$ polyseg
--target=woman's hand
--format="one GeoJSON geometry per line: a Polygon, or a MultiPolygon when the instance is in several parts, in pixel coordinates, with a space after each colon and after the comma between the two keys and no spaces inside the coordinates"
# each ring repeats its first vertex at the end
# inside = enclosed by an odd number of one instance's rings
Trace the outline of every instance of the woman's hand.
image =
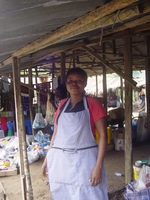
{"type": "Polygon", "coordinates": [[[47,157],[46,157],[43,163],[42,168],[42,175],[45,177],[47,177],[47,157]]]}
{"type": "MultiPolygon", "coordinates": [[[[42,166],[42,174],[45,178],[46,177],[48,176],[47,169],[47,156],[46,156],[42,166]]],[[[50,150],[53,145],[53,142],[57,131],[57,127],[56,127],[52,136],[50,145],[48,151],[50,150]]]]}
{"type": "Polygon", "coordinates": [[[91,174],[90,180],[91,184],[91,186],[98,186],[96,185],[100,184],[102,177],[102,169],[104,156],[106,151],[107,142],[106,135],[107,137],[106,121],[105,117],[104,117],[102,118],[101,118],[95,122],[95,125],[99,135],[98,148],[98,154],[96,163],[94,168],[91,174]]]}
{"type": "Polygon", "coordinates": [[[91,182],[91,186],[95,186],[94,187],[98,185],[99,184],[100,184],[102,176],[100,167],[95,166],[91,174],[89,182],[90,181],[91,182]]]}

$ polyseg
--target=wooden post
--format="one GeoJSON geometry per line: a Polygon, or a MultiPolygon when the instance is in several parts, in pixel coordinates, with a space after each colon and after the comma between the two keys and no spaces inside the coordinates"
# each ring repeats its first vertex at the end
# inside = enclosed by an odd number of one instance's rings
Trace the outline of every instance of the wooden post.
{"type": "Polygon", "coordinates": [[[53,81],[54,77],[55,66],[55,62],[53,60],[52,65],[52,92],[54,89],[53,81]]]}
{"type": "MultiPolygon", "coordinates": [[[[107,67],[103,66],[103,100],[104,106],[106,110],[107,113],[107,83],[106,72],[106,68],[107,67]]],[[[102,44],[103,52],[105,52],[105,43],[102,44]]],[[[103,55],[104,60],[105,59],[105,55],[103,55]]]]}
{"type": "Polygon", "coordinates": [[[25,82],[25,70],[23,70],[24,72],[24,84],[25,82]]]}
{"type": "Polygon", "coordinates": [[[75,60],[75,53],[73,51],[73,68],[77,67],[75,65],[76,58],[75,60]]]}
{"type": "Polygon", "coordinates": [[[150,137],[150,57],[149,59],[150,55],[150,37],[148,36],[146,36],[146,43],[145,43],[147,46],[147,53],[148,59],[146,59],[146,92],[147,106],[146,105],[147,109],[147,119],[148,129],[149,139],[150,137]]]}
{"type": "Polygon", "coordinates": [[[25,122],[24,118],[22,102],[21,97],[21,92],[20,75],[19,62],[17,58],[16,57],[12,57],[13,69],[13,77],[15,100],[16,117],[17,131],[18,139],[19,143],[19,147],[20,165],[21,169],[20,173],[22,186],[22,200],[33,200],[33,192],[31,182],[29,167],[27,155],[26,135],[25,126],[25,122]]]}
{"type": "MultiPolygon", "coordinates": [[[[125,79],[125,183],[127,184],[132,181],[133,177],[133,163],[132,146],[132,117],[131,119],[132,113],[132,87],[125,79]]],[[[128,76],[131,80],[132,78],[132,46],[131,39],[128,35],[127,37],[124,37],[124,71],[127,77],[128,76]]]]}
{"type": "Polygon", "coordinates": [[[12,61],[13,78],[14,90],[15,107],[16,113],[16,117],[17,133],[19,145],[19,149],[20,167],[20,174],[21,182],[22,196],[22,200],[26,200],[26,195],[25,190],[26,186],[24,181],[23,179],[25,175],[24,170],[23,157],[23,153],[22,142],[23,144],[22,137],[22,130],[21,123],[23,115],[23,111],[21,111],[21,104],[22,106],[21,99],[21,95],[20,78],[20,71],[18,65],[18,60],[15,56],[14,58],[13,56],[12,61]]]}
{"type": "MultiPolygon", "coordinates": [[[[33,111],[33,101],[34,91],[29,88],[29,107],[30,115],[31,125],[32,125],[34,120],[33,111]]],[[[31,88],[32,84],[32,68],[27,69],[29,70],[29,85],[31,88]]],[[[35,131],[32,127],[32,134],[35,135],[35,131]]]]}
{"type": "Polygon", "coordinates": [[[96,96],[98,96],[98,81],[97,72],[96,75],[96,96]]]}
{"type": "Polygon", "coordinates": [[[123,89],[124,91],[123,84],[123,80],[120,76],[120,82],[121,94],[122,106],[122,108],[124,104],[123,95],[123,89]]]}
{"type": "Polygon", "coordinates": [[[65,83],[65,54],[63,51],[61,54],[61,83],[65,83]]]}
{"type": "MultiPolygon", "coordinates": [[[[38,79],[38,74],[37,67],[35,67],[36,76],[35,80],[36,86],[36,90],[37,91],[37,86],[38,82],[37,77],[38,79]]],[[[38,103],[38,92],[37,92],[36,93],[37,101],[38,103]]],[[[34,117],[35,117],[35,116],[34,115],[34,117]]]]}
{"type": "Polygon", "coordinates": [[[107,83],[106,72],[106,68],[107,67],[103,66],[103,100],[104,106],[107,112],[107,83]]]}
{"type": "Polygon", "coordinates": [[[13,122],[13,127],[14,133],[16,130],[16,126],[15,113],[15,107],[14,96],[14,92],[13,83],[11,80],[11,98],[12,108],[13,122]]]}

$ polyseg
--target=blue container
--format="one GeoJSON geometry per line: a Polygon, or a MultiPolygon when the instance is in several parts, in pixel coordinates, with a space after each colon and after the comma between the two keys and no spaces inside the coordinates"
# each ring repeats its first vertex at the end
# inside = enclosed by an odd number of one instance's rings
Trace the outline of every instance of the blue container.
{"type": "Polygon", "coordinates": [[[26,133],[29,135],[32,135],[32,131],[31,120],[30,119],[26,119],[25,122],[26,129],[26,133]]]}
{"type": "Polygon", "coordinates": [[[13,130],[13,123],[14,122],[11,121],[7,122],[8,131],[9,130],[13,130]]]}

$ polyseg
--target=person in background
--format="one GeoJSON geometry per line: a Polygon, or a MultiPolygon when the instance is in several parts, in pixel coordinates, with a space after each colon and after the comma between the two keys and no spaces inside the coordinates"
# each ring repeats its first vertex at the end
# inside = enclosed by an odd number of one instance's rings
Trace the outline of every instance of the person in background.
{"type": "Polygon", "coordinates": [[[108,107],[116,107],[117,105],[117,95],[115,94],[115,90],[114,92],[111,88],[109,91],[109,98],[108,107]]]}
{"type": "Polygon", "coordinates": [[[64,84],[62,84],[58,86],[55,91],[55,95],[56,107],[58,107],[62,99],[68,98],[67,97],[67,92],[66,85],[64,84]]]}
{"type": "Polygon", "coordinates": [[[107,142],[106,113],[101,103],[95,98],[85,95],[84,89],[87,83],[87,75],[85,71],[80,68],[71,68],[66,75],[66,84],[70,97],[62,100],[55,114],[55,123],[56,125],[47,155],[42,166],[42,173],[45,177],[48,171],[48,175],[51,195],[53,200],[108,200],[107,184],[107,180],[103,163],[106,150],[107,142]],[[94,137],[95,133],[95,129],[97,129],[99,136],[98,146],[94,137]]]}

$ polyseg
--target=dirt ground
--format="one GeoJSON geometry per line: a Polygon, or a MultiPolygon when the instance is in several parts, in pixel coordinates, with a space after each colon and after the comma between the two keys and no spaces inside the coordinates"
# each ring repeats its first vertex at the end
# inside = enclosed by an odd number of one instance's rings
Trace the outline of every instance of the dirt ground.
{"type": "MultiPolygon", "coordinates": [[[[111,150],[106,152],[105,161],[105,167],[107,176],[108,188],[109,196],[111,200],[119,199],[119,200],[123,199],[122,195],[117,194],[112,192],[116,191],[120,190],[121,194],[125,187],[125,183],[124,172],[125,168],[124,163],[124,151],[118,152],[120,151],[111,150]],[[115,171],[116,172],[123,174],[123,176],[119,177],[115,175],[115,171]]],[[[41,158],[40,160],[31,164],[30,165],[30,171],[32,184],[33,192],[34,199],[39,200],[51,200],[50,194],[49,190],[48,179],[42,177],[41,172],[41,166],[43,161],[41,158]]],[[[5,199],[10,200],[21,200],[21,192],[20,179],[20,175],[16,175],[14,176],[4,177],[0,177],[0,181],[2,184],[6,192],[8,198],[5,199]]],[[[133,161],[146,159],[147,160],[150,156],[150,142],[145,142],[147,143],[135,144],[133,146],[133,161]]]]}

